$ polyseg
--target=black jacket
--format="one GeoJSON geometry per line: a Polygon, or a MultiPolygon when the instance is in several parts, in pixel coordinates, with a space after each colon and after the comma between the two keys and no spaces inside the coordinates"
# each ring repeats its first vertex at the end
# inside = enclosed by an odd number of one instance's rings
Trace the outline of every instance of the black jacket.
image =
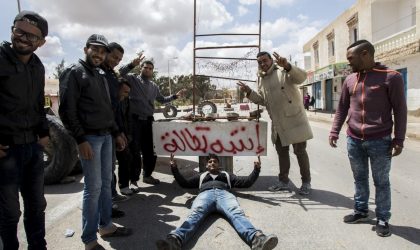
{"type": "Polygon", "coordinates": [[[24,144],[33,142],[42,137],[48,136],[49,132],[44,107],[45,68],[39,58],[34,53],[26,65],[18,59],[9,42],[4,42],[0,44],[0,144],[6,145],[15,144],[24,144]]]}
{"type": "Polygon", "coordinates": [[[104,71],[99,68],[95,68],[80,59],[78,64],[68,67],[60,76],[59,86],[60,90],[60,98],[59,115],[65,126],[72,134],[75,138],[78,144],[86,141],[84,135],[101,135],[109,133],[118,134],[118,128],[115,121],[110,98],[108,85],[104,75],[104,71]]]}
{"type": "MultiPolygon", "coordinates": [[[[206,190],[216,188],[226,190],[230,189],[226,175],[220,171],[219,174],[214,180],[210,175],[205,176],[201,186],[199,192],[202,192],[206,190]]],[[[237,176],[231,173],[229,175],[230,180],[231,188],[247,188],[251,187],[258,177],[260,172],[260,169],[254,167],[253,172],[248,176],[237,176]]],[[[176,180],[181,187],[186,188],[199,188],[200,176],[202,173],[193,176],[187,179],[184,178],[176,167],[171,167],[172,172],[176,180]]]]}

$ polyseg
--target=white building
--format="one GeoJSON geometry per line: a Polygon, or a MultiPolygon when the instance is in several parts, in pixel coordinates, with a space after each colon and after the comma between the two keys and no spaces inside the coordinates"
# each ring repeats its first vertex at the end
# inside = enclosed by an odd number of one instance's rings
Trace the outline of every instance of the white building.
{"type": "Polygon", "coordinates": [[[342,83],[351,70],[347,65],[346,55],[347,47],[357,40],[365,39],[371,42],[375,47],[375,60],[382,63],[391,68],[400,71],[405,81],[408,110],[415,110],[420,108],[420,25],[416,25],[420,18],[420,0],[357,0],[355,4],[338,17],[330,24],[304,45],[305,61],[305,68],[308,72],[308,79],[306,83],[302,84],[303,94],[307,92],[316,98],[315,108],[333,112],[336,108],[340,96],[342,83]]]}

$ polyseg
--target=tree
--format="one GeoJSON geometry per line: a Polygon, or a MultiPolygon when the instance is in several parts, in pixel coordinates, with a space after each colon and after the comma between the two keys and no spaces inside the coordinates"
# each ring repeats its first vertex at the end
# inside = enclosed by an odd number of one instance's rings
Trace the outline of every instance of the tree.
{"type": "Polygon", "coordinates": [[[65,62],[64,57],[59,64],[55,67],[55,73],[53,73],[53,75],[55,79],[59,79],[59,78],[61,74],[65,69],[65,62]]]}

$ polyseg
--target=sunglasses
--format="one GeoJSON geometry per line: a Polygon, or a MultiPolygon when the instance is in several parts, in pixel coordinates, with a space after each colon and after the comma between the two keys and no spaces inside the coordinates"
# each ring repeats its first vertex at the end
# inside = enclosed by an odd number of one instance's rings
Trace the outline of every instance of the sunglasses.
{"type": "Polygon", "coordinates": [[[21,37],[25,36],[27,40],[33,43],[43,39],[43,38],[38,36],[24,31],[20,29],[13,26],[12,25],[11,30],[14,36],[21,37]]]}

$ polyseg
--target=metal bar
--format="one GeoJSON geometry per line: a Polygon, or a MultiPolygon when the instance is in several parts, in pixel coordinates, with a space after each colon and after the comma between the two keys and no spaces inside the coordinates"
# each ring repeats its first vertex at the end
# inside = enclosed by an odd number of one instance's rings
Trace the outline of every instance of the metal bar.
{"type": "Polygon", "coordinates": [[[196,68],[196,24],[196,0],[194,0],[194,20],[193,39],[193,72],[192,87],[193,93],[192,97],[193,101],[193,106],[192,113],[194,117],[195,115],[195,85],[196,78],[195,80],[196,68]]]}
{"type": "Polygon", "coordinates": [[[253,47],[258,48],[261,46],[257,45],[235,45],[237,46],[231,45],[233,46],[218,46],[202,47],[197,47],[193,49],[195,50],[212,49],[221,49],[238,48],[251,48],[253,47]]]}
{"type": "Polygon", "coordinates": [[[220,79],[231,80],[243,81],[252,82],[257,82],[254,80],[240,79],[236,78],[222,77],[218,76],[204,75],[196,75],[198,76],[207,77],[220,79]]]}
{"type": "Polygon", "coordinates": [[[258,59],[250,58],[242,58],[226,57],[212,57],[198,56],[195,58],[204,59],[220,59],[235,60],[250,60],[255,61],[258,59]]]}
{"type": "MultiPolygon", "coordinates": [[[[259,17],[259,43],[258,52],[261,52],[261,33],[262,17],[262,0],[260,0],[259,17]]],[[[258,77],[257,80],[257,86],[261,85],[260,84],[260,77],[258,77]]],[[[260,108],[258,103],[257,106],[257,110],[261,109],[260,108]]],[[[257,122],[259,122],[259,117],[261,116],[257,116],[257,122]]]]}
{"type": "Polygon", "coordinates": [[[237,35],[240,36],[259,36],[259,34],[257,33],[253,34],[255,33],[216,33],[212,34],[201,34],[195,35],[200,37],[207,36],[226,36],[224,35],[228,36],[232,35],[233,36],[237,35]]]}

